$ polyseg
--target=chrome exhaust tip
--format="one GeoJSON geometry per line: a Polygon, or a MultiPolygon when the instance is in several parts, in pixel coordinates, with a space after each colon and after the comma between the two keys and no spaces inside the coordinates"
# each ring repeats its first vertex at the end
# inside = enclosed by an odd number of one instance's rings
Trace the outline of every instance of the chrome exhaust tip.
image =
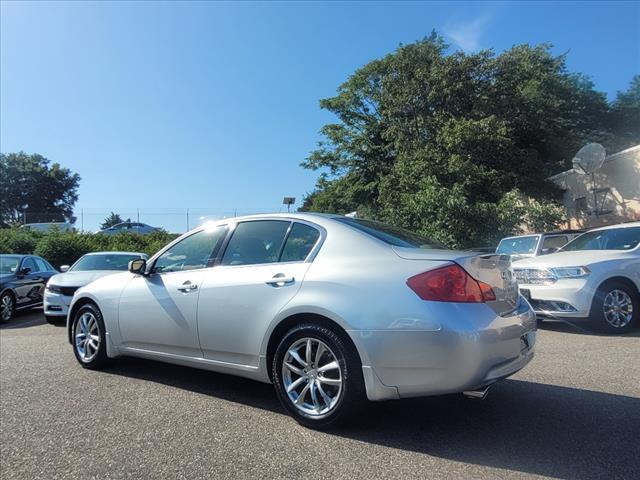
{"type": "Polygon", "coordinates": [[[464,391],[463,394],[466,398],[471,398],[475,399],[484,400],[486,397],[491,387],[491,385],[490,385],[480,389],[476,390],[464,391]]]}

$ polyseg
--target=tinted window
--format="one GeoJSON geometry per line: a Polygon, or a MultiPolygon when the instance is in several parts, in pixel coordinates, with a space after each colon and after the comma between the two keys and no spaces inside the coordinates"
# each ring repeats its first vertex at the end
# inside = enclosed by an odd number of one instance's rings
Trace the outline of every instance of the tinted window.
{"type": "Polygon", "coordinates": [[[295,223],[292,228],[287,238],[280,260],[281,262],[304,261],[311,251],[318,239],[320,235],[319,231],[312,227],[299,223],[295,223]]]}
{"type": "Polygon", "coordinates": [[[544,238],[542,249],[544,250],[549,248],[553,248],[557,249],[565,245],[568,241],[568,237],[564,235],[558,236],[552,236],[544,238]]]}
{"type": "Polygon", "coordinates": [[[239,223],[236,228],[224,254],[222,261],[222,265],[237,265],[260,264],[277,262],[279,257],[284,238],[290,223],[286,221],[268,221],[256,221],[239,223]]]}
{"type": "Polygon", "coordinates": [[[49,269],[48,268],[44,261],[41,259],[37,257],[34,257],[33,260],[34,260],[37,267],[38,271],[43,272],[47,271],[49,269]]]}
{"type": "Polygon", "coordinates": [[[202,230],[187,237],[171,247],[155,260],[154,269],[155,272],[170,272],[190,270],[205,268],[213,264],[214,256],[226,234],[227,230],[225,226],[202,230]]]}
{"type": "Polygon", "coordinates": [[[90,255],[85,255],[72,266],[68,271],[98,271],[102,270],[109,271],[123,271],[127,270],[129,261],[141,258],[141,255],[106,254],[92,254],[90,255]]]}
{"type": "Polygon", "coordinates": [[[29,268],[32,272],[36,272],[38,271],[36,266],[35,263],[31,257],[26,257],[23,261],[21,269],[29,268]]]}
{"type": "Polygon", "coordinates": [[[567,244],[561,249],[564,251],[595,250],[629,250],[635,248],[640,241],[640,227],[628,227],[624,228],[618,228],[587,232],[583,234],[567,244]]]}
{"type": "Polygon", "coordinates": [[[501,240],[496,250],[496,253],[509,254],[530,254],[535,253],[539,238],[539,236],[527,236],[507,238],[501,240]]]}
{"type": "Polygon", "coordinates": [[[423,236],[401,228],[374,221],[361,219],[357,219],[346,217],[334,218],[340,222],[351,226],[357,229],[389,244],[394,246],[415,248],[434,249],[445,249],[446,247],[435,241],[423,236]]]}

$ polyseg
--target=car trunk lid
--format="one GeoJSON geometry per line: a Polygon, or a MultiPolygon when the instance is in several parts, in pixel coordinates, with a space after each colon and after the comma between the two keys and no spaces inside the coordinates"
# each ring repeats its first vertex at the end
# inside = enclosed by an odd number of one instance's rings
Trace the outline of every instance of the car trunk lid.
{"type": "Polygon", "coordinates": [[[436,261],[447,261],[454,262],[462,267],[474,278],[490,285],[496,297],[495,301],[486,302],[495,312],[501,315],[505,315],[511,312],[517,307],[519,295],[517,282],[512,270],[510,256],[503,254],[477,254],[470,252],[447,250],[411,248],[393,246],[393,250],[401,258],[409,260],[436,261]]]}

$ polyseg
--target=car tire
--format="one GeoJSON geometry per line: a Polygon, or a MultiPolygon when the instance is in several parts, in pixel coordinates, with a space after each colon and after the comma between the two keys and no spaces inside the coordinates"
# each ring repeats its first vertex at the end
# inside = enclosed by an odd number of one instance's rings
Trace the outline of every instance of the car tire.
{"type": "Polygon", "coordinates": [[[272,368],[272,377],[277,395],[285,410],[301,424],[314,429],[325,429],[337,426],[353,419],[361,409],[366,399],[361,363],[358,355],[354,348],[343,335],[329,328],[315,324],[303,324],[290,329],[280,342],[273,359],[272,368]]]}
{"type": "Polygon", "coordinates": [[[5,291],[0,297],[0,323],[6,323],[10,321],[13,316],[15,312],[15,298],[10,291],[5,291]]]}
{"type": "Polygon", "coordinates": [[[104,367],[108,362],[108,358],[106,352],[106,340],[105,327],[101,312],[95,304],[91,303],[82,306],[75,314],[73,318],[71,337],[74,354],[81,366],[88,369],[99,369],[104,367]]]}
{"type": "Polygon", "coordinates": [[[590,318],[592,325],[596,328],[614,334],[620,334],[625,333],[632,329],[638,323],[638,319],[640,315],[640,300],[637,291],[625,282],[615,280],[607,282],[600,286],[596,293],[592,304],[590,318]]]}

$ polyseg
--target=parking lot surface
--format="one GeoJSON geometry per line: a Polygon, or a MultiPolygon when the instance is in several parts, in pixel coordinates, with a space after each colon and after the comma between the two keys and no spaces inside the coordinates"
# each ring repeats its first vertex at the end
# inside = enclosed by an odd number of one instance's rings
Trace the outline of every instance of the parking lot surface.
{"type": "Polygon", "coordinates": [[[3,480],[42,478],[348,478],[509,478],[542,477],[565,478],[637,478],[640,471],[640,333],[619,337],[595,335],[566,323],[547,323],[540,329],[536,357],[526,369],[494,387],[485,401],[471,400],[456,396],[390,402],[368,405],[358,423],[330,433],[317,432],[300,427],[281,410],[271,386],[233,377],[138,359],[119,359],[107,371],[95,372],[84,370],[77,363],[66,340],[64,328],[47,325],[39,311],[21,313],[0,331],[0,476],[3,480]]]}

